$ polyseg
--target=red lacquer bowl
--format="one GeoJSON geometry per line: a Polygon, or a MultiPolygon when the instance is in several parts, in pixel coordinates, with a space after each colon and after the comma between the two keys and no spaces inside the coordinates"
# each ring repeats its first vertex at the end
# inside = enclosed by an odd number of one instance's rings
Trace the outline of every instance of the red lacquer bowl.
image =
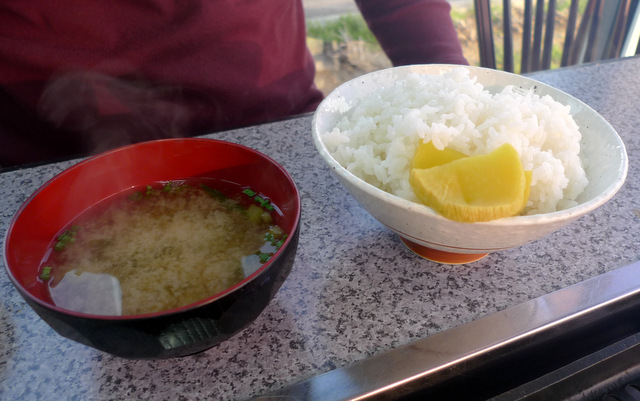
{"type": "Polygon", "coordinates": [[[5,264],[8,275],[21,295],[40,317],[62,336],[120,357],[140,359],[159,359],[183,356],[203,351],[224,341],[249,325],[266,307],[291,271],[297,247],[301,209],[299,193],[290,175],[274,160],[246,146],[210,139],[186,138],[145,142],[113,150],[85,160],[64,171],[38,189],[21,207],[10,224],[5,241],[5,264]],[[154,182],[196,178],[226,180],[250,187],[267,196],[283,212],[277,224],[290,235],[274,256],[258,270],[233,287],[192,304],[171,310],[144,315],[124,316],[97,316],[70,311],[53,305],[45,285],[38,278],[38,268],[55,236],[81,213],[104,200],[125,191],[154,182]]]}

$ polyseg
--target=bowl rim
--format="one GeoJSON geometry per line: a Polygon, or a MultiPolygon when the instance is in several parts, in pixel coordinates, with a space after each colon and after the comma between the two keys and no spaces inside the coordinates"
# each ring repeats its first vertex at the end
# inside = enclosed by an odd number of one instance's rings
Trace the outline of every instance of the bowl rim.
{"type": "Polygon", "coordinates": [[[258,278],[276,262],[288,248],[292,241],[297,241],[294,234],[300,230],[301,212],[301,200],[299,191],[292,177],[285,168],[271,157],[262,152],[242,144],[213,138],[191,137],[167,138],[140,142],[108,150],[86,158],[57,173],[36,189],[20,206],[12,218],[4,235],[3,258],[5,270],[15,288],[25,297],[43,307],[58,313],[75,317],[99,321],[133,321],[158,318],[165,318],[197,309],[205,305],[213,303],[226,296],[239,290],[258,278]],[[47,187],[52,184],[61,176],[73,170],[83,168],[84,165],[117,152],[126,152],[133,148],[141,146],[153,146],[160,142],[181,142],[219,144],[229,145],[258,155],[276,167],[292,186],[295,203],[295,214],[291,232],[277,252],[265,263],[253,273],[234,285],[222,291],[200,300],[183,306],[156,312],[132,315],[98,315],[74,311],[60,307],[36,297],[22,286],[11,270],[7,257],[8,252],[9,238],[13,228],[21,214],[31,201],[35,198],[47,187]]]}
{"type": "Polygon", "coordinates": [[[338,176],[354,185],[369,195],[379,199],[385,203],[390,203],[405,209],[413,209],[418,213],[445,222],[454,222],[442,216],[427,205],[411,201],[385,191],[367,182],[349,171],[334,159],[322,140],[322,133],[318,131],[319,118],[323,105],[331,101],[342,88],[353,84],[376,75],[388,73],[392,71],[406,71],[429,75],[435,75],[434,73],[425,71],[438,69],[442,71],[457,68],[464,68],[472,71],[516,77],[521,80],[567,97],[597,117],[614,135],[615,140],[622,156],[616,179],[602,192],[588,201],[569,208],[553,212],[530,215],[522,215],[507,217],[490,221],[467,223],[455,222],[460,224],[472,224],[477,226],[500,227],[519,225],[533,226],[546,224],[551,221],[560,222],[573,219],[594,210],[609,200],[617,193],[624,183],[628,173],[629,163],[625,145],[618,133],[609,122],[590,106],[570,94],[538,80],[513,73],[483,67],[448,64],[417,64],[393,67],[368,73],[343,83],[323,99],[314,113],[312,119],[312,135],[315,147],[325,161],[338,176]]]}

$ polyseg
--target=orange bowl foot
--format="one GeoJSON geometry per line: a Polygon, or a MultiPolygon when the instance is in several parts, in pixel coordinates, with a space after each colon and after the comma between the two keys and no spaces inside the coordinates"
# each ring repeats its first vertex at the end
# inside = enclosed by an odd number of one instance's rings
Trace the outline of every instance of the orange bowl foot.
{"type": "Polygon", "coordinates": [[[426,259],[436,262],[446,264],[464,264],[474,262],[483,258],[489,254],[487,253],[471,254],[447,252],[431,248],[415,243],[404,238],[400,237],[401,241],[414,253],[426,259]]]}

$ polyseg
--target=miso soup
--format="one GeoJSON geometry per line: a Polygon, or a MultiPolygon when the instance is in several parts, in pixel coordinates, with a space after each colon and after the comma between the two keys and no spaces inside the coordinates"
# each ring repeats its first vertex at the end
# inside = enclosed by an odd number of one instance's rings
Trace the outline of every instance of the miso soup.
{"type": "Polygon", "coordinates": [[[205,181],[156,183],[99,204],[76,220],[52,243],[49,255],[41,266],[41,279],[48,284],[53,301],[61,307],[87,313],[132,315],[149,313],[176,308],[204,299],[231,287],[256,270],[273,255],[282,244],[287,235],[275,224],[280,212],[267,198],[248,188],[224,181],[210,180],[205,181]],[[105,305],[114,302],[113,306],[105,305]]]}

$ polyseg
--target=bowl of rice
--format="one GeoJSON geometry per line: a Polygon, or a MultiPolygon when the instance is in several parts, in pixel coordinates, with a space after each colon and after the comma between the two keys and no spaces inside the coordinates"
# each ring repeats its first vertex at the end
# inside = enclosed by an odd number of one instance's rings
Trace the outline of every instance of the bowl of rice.
{"type": "Polygon", "coordinates": [[[574,97],[540,82],[518,75],[491,69],[450,65],[415,65],[387,69],[364,75],[342,85],[328,95],[315,112],[312,124],[313,140],[321,156],[349,192],[372,216],[398,235],[404,244],[417,254],[435,261],[454,264],[475,261],[490,253],[520,246],[548,235],[607,202],[621,188],[627,175],[628,161],[624,144],[612,126],[594,110],[574,97]],[[519,215],[483,222],[461,222],[447,219],[419,201],[409,182],[410,165],[418,146],[430,141],[439,149],[448,148],[471,156],[486,154],[508,143],[517,151],[524,169],[531,172],[530,194],[523,211],[519,215]]]}

